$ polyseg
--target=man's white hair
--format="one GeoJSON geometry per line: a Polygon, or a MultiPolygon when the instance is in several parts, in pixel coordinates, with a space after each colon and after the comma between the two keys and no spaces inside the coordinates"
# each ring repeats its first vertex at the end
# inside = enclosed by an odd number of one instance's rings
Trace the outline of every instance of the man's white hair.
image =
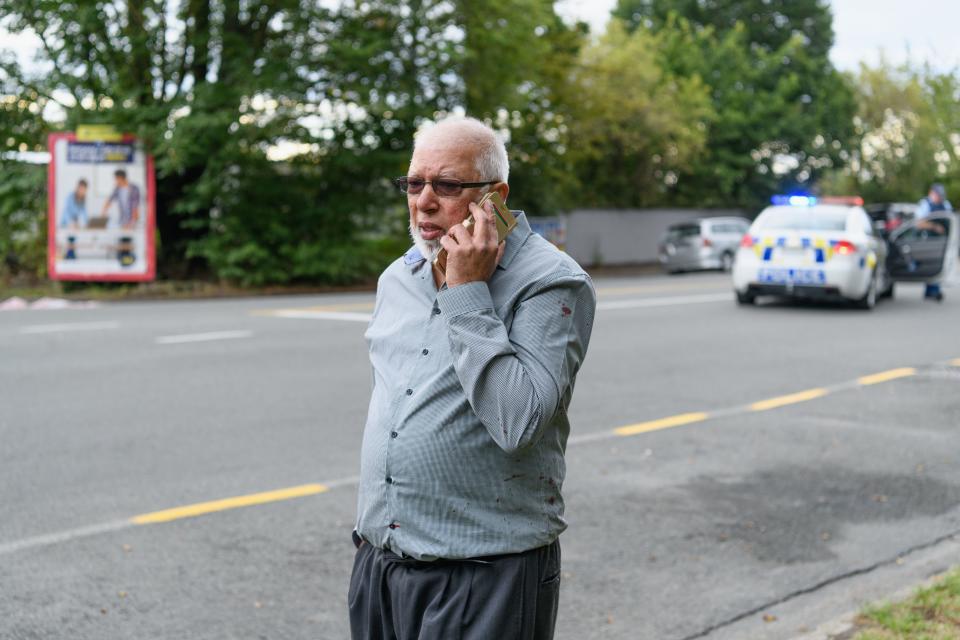
{"type": "Polygon", "coordinates": [[[429,128],[421,129],[414,138],[414,152],[418,146],[435,143],[460,146],[467,144],[473,145],[477,150],[475,163],[479,181],[493,180],[507,183],[509,175],[509,161],[503,140],[493,129],[478,119],[467,117],[449,117],[438,122],[429,128]]]}

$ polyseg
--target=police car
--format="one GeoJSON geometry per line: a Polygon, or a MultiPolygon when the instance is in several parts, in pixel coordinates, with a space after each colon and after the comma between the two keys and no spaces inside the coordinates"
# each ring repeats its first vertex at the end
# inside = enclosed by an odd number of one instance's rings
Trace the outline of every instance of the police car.
{"type": "Polygon", "coordinates": [[[762,211],[741,240],[733,270],[733,283],[739,304],[752,304],[759,295],[771,295],[823,299],[833,298],[850,300],[861,308],[873,309],[879,297],[892,294],[893,283],[886,268],[888,249],[886,241],[876,233],[871,219],[863,208],[860,198],[817,198],[806,196],[778,196],[773,199],[773,204],[762,211]]]}

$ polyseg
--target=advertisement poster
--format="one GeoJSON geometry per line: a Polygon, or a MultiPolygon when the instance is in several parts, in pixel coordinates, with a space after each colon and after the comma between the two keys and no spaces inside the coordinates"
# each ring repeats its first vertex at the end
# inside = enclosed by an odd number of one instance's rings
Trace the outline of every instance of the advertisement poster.
{"type": "Polygon", "coordinates": [[[93,281],[149,281],[155,279],[155,182],[153,162],[133,137],[113,133],[106,127],[97,127],[74,133],[54,133],[49,136],[48,143],[51,156],[48,177],[48,270],[51,279],[93,281]]]}

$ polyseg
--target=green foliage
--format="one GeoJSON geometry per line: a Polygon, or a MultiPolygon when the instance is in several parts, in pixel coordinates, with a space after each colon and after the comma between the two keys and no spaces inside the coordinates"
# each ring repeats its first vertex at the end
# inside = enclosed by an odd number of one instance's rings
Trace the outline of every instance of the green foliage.
{"type": "Polygon", "coordinates": [[[44,277],[46,273],[47,228],[46,209],[46,166],[10,161],[0,161],[0,251],[0,283],[17,276],[30,279],[44,277]]]}
{"type": "Polygon", "coordinates": [[[766,201],[771,192],[814,184],[824,170],[842,164],[841,151],[853,137],[852,118],[855,107],[850,88],[826,57],[833,40],[830,12],[823,0],[730,2],[721,0],[621,0],[613,14],[624,18],[629,29],[651,31],[664,40],[658,64],[680,77],[700,77],[710,88],[714,117],[709,120],[706,147],[692,166],[681,172],[667,200],[680,205],[753,206],[766,201]]]}
{"type": "Polygon", "coordinates": [[[526,210],[533,215],[551,215],[578,203],[572,177],[577,172],[573,159],[567,152],[574,104],[570,100],[571,72],[588,37],[587,24],[566,25],[554,11],[552,0],[524,0],[520,2],[500,0],[461,0],[458,4],[458,21],[464,33],[460,71],[464,86],[463,101],[466,113],[486,120],[509,136],[508,151],[511,165],[509,202],[512,207],[526,210]]]}
{"type": "Polygon", "coordinates": [[[120,4],[102,0],[75,4],[0,0],[0,11],[9,30],[34,30],[43,41],[42,58],[46,67],[28,73],[7,56],[0,67],[4,96],[27,96],[27,110],[5,98],[5,118],[0,124],[8,148],[22,139],[31,149],[43,147],[42,136],[29,127],[30,117],[53,103],[58,126],[69,130],[80,124],[104,122],[138,134],[157,159],[161,275],[181,277],[211,272],[218,277],[248,282],[282,282],[325,277],[324,269],[292,270],[280,251],[293,246],[348,246],[372,221],[365,215],[379,206],[370,189],[381,176],[362,161],[347,163],[340,153],[362,156],[372,145],[353,138],[358,129],[335,109],[362,111],[367,100],[357,102],[339,92],[351,80],[331,62],[340,29],[351,24],[350,6],[334,16],[311,0],[180,2],[141,0],[120,4]],[[289,141],[297,143],[286,162],[271,157],[289,141]]]}
{"type": "Polygon", "coordinates": [[[875,68],[863,64],[850,81],[855,87],[858,106],[854,122],[857,134],[856,141],[849,149],[849,164],[831,175],[828,184],[830,189],[838,192],[861,193],[867,201],[915,201],[926,195],[930,183],[937,181],[945,183],[949,194],[960,194],[960,76],[958,71],[938,73],[928,67],[894,66],[882,60],[875,68]]]}
{"type": "Polygon", "coordinates": [[[677,172],[691,166],[694,156],[703,150],[707,122],[712,116],[708,89],[697,75],[684,77],[665,70],[656,62],[664,40],[642,29],[628,33],[617,20],[612,20],[603,38],[583,50],[578,66],[573,70],[569,99],[572,112],[569,153],[577,169],[578,203],[596,206],[647,206],[661,200],[667,187],[675,181],[677,172]]]}
{"type": "Polygon", "coordinates": [[[852,640],[949,640],[957,637],[960,632],[960,572],[953,570],[937,581],[934,585],[919,590],[906,601],[868,608],[857,620],[858,631],[852,640]]]}
{"type": "Polygon", "coordinates": [[[674,16],[681,16],[697,29],[708,28],[721,36],[732,29],[743,29],[750,49],[771,53],[781,49],[799,34],[809,57],[825,59],[833,44],[832,14],[827,0],[619,0],[612,15],[623,20],[630,30],[642,26],[656,31],[670,23],[674,16]]]}
{"type": "Polygon", "coordinates": [[[545,36],[550,28],[559,28],[560,22],[553,10],[553,0],[458,0],[456,10],[457,22],[464,34],[460,56],[460,77],[464,87],[464,107],[467,112],[478,117],[494,117],[500,108],[509,111],[527,108],[529,95],[542,76],[540,69],[542,61],[552,53],[550,39],[545,36]]]}
{"type": "Polygon", "coordinates": [[[414,134],[423,123],[454,112],[480,117],[509,136],[511,206],[544,216],[575,206],[747,206],[761,204],[773,191],[818,184],[860,192],[871,199],[916,199],[934,176],[960,190],[958,75],[882,68],[841,77],[826,57],[834,39],[826,0],[620,0],[606,35],[592,39],[583,24],[567,25],[556,15],[553,0],[345,0],[335,5],[308,0],[92,0],[86,1],[0,0],[0,16],[7,31],[37,33],[43,42],[37,66],[25,71],[9,54],[0,53],[0,147],[5,152],[0,198],[0,248],[23,273],[43,274],[45,197],[42,170],[13,163],[9,152],[43,149],[49,130],[105,122],[139,135],[156,158],[160,276],[176,278],[206,276],[245,285],[339,283],[368,278],[404,250],[406,205],[388,179],[406,171],[414,134]]]}

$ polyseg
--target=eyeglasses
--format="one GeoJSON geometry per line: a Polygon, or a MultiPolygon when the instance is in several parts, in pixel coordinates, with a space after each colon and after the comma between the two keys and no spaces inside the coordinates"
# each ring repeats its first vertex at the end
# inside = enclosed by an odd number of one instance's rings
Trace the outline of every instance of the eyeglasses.
{"type": "Polygon", "coordinates": [[[402,192],[415,195],[421,193],[426,185],[430,184],[436,194],[441,197],[456,197],[460,195],[465,188],[472,188],[495,184],[500,181],[468,182],[463,182],[445,179],[429,181],[419,178],[398,177],[394,179],[394,183],[402,192]]]}

